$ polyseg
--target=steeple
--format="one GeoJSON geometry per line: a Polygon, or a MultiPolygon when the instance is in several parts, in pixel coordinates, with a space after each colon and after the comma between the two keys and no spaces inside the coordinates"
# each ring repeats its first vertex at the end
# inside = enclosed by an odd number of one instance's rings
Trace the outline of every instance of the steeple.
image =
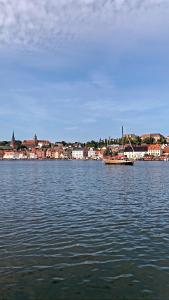
{"type": "Polygon", "coordinates": [[[34,142],[36,146],[38,143],[37,135],[35,133],[34,138],[34,142]]]}
{"type": "Polygon", "coordinates": [[[15,148],[16,144],[15,135],[13,130],[12,137],[10,145],[12,148],[15,148]]]}
{"type": "Polygon", "coordinates": [[[13,143],[15,140],[15,135],[13,130],[12,139],[13,143]]]}

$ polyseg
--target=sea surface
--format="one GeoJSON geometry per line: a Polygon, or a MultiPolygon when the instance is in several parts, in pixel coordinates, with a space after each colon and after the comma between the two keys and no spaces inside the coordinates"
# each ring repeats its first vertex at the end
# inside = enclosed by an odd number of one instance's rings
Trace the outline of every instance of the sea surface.
{"type": "Polygon", "coordinates": [[[99,161],[0,161],[0,168],[0,300],[105,300],[137,300],[141,299],[158,300],[169,300],[169,162],[136,162],[134,166],[107,166],[99,161]]]}

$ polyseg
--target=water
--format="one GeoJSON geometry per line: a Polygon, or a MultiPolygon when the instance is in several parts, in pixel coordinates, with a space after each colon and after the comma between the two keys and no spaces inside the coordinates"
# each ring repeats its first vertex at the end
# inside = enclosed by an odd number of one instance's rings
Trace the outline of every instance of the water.
{"type": "Polygon", "coordinates": [[[138,162],[133,166],[105,166],[102,162],[86,161],[17,161],[12,162],[0,161],[1,172],[0,179],[0,300],[50,300],[57,299],[76,300],[105,299],[130,300],[147,299],[155,300],[168,299],[169,291],[169,162],[138,162]]]}

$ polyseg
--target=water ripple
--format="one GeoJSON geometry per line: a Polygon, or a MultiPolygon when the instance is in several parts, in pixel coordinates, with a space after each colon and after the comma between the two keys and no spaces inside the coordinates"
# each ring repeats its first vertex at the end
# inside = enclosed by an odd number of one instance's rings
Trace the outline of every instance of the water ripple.
{"type": "Polygon", "coordinates": [[[79,299],[85,300],[92,299],[114,299],[120,300],[129,299],[168,300],[169,288],[169,209],[169,163],[157,162],[148,163],[138,162],[132,167],[122,167],[105,166],[102,162],[62,161],[2,162],[0,164],[2,170],[0,180],[0,300],[14,300],[79,299]]]}

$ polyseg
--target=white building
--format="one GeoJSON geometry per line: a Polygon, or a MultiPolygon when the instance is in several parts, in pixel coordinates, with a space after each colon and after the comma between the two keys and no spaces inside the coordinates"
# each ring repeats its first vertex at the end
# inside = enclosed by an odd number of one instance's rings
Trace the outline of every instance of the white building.
{"type": "Polygon", "coordinates": [[[26,159],[27,159],[27,155],[26,154],[22,152],[8,151],[4,153],[3,159],[15,160],[26,159]]]}
{"type": "Polygon", "coordinates": [[[37,159],[37,155],[35,153],[31,152],[29,154],[29,159],[37,159]]]}
{"type": "Polygon", "coordinates": [[[18,153],[18,159],[27,159],[28,158],[26,154],[22,153],[18,153]]]}
{"type": "Polygon", "coordinates": [[[128,159],[136,160],[143,159],[146,154],[147,156],[148,152],[147,146],[137,146],[133,147],[133,149],[129,146],[130,147],[126,147],[124,151],[124,155],[127,156],[128,159]]]}
{"type": "Polygon", "coordinates": [[[81,148],[74,148],[72,151],[72,158],[75,159],[84,159],[84,150],[81,148]]]}
{"type": "Polygon", "coordinates": [[[96,156],[96,151],[92,148],[91,147],[88,151],[88,158],[95,158],[96,156]]]}
{"type": "Polygon", "coordinates": [[[148,154],[151,155],[155,156],[156,157],[161,156],[163,152],[162,148],[160,144],[155,144],[153,145],[149,145],[148,148],[148,154]]]}
{"type": "Polygon", "coordinates": [[[18,159],[17,155],[18,154],[13,151],[8,151],[7,153],[6,151],[3,157],[5,159],[18,159]]]}

